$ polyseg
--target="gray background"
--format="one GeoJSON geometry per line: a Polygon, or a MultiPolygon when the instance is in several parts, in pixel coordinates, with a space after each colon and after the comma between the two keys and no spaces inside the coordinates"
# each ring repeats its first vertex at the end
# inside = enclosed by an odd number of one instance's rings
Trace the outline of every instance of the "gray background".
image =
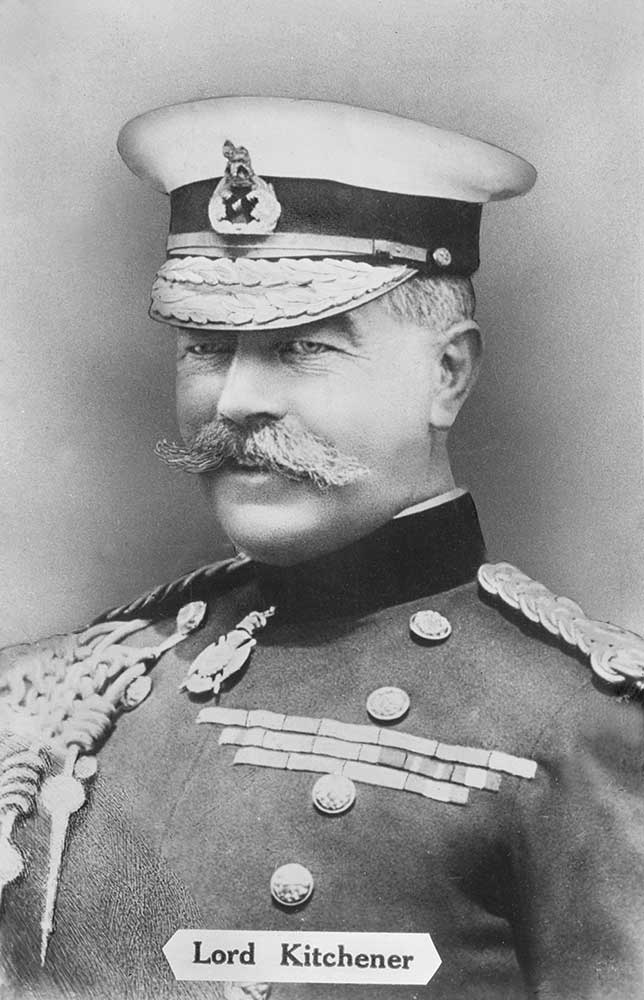
{"type": "Polygon", "coordinates": [[[196,483],[171,475],[151,454],[157,436],[174,434],[172,334],[146,317],[151,277],[164,255],[168,202],[128,173],[115,152],[115,137],[124,120],[151,107],[210,95],[255,93],[330,99],[403,114],[486,138],[526,156],[541,171],[537,187],[527,198],[489,207],[483,223],[483,265],[475,283],[488,347],[486,369],[453,439],[457,479],[475,493],[491,551],[581,602],[589,613],[644,629],[641,348],[638,302],[640,170],[642,25],[634,0],[328,0],[316,3],[299,0],[5,0],[0,3],[0,46],[4,166],[0,174],[4,293],[1,352],[1,501],[0,643],[83,624],[94,612],[228,551],[204,512],[196,483]]]}

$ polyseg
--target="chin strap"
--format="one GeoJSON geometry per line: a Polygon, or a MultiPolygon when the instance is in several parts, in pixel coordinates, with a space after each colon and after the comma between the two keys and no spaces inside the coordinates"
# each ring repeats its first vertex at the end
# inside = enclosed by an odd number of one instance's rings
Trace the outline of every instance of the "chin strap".
{"type": "Polygon", "coordinates": [[[615,687],[622,687],[634,694],[644,693],[644,637],[610,623],[589,619],[580,606],[568,598],[556,595],[542,584],[532,579],[509,563],[483,564],[478,573],[479,583],[486,592],[499,597],[510,607],[521,612],[529,620],[542,626],[553,635],[561,638],[588,656],[594,673],[604,682],[615,687]]]}

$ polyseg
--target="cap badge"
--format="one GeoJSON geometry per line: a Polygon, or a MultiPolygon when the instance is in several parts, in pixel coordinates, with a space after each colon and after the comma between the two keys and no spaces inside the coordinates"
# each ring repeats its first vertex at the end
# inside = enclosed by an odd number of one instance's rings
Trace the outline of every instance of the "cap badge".
{"type": "Polygon", "coordinates": [[[274,231],[281,213],[281,206],[271,185],[255,174],[248,150],[243,146],[236,146],[229,140],[225,141],[222,152],[228,162],[223,176],[215,188],[208,207],[208,216],[214,231],[223,234],[268,234],[274,231]]]}

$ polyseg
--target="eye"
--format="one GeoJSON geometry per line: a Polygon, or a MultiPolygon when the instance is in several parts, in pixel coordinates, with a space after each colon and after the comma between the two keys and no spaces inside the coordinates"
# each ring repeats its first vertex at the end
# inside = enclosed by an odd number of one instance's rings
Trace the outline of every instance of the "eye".
{"type": "Polygon", "coordinates": [[[189,343],[185,346],[184,350],[186,354],[199,357],[208,356],[213,356],[217,357],[231,355],[235,349],[234,345],[214,340],[208,340],[208,341],[189,343]]]}
{"type": "Polygon", "coordinates": [[[332,345],[322,341],[306,339],[299,339],[286,342],[280,345],[279,349],[281,354],[305,357],[318,355],[336,350],[332,345]]]}

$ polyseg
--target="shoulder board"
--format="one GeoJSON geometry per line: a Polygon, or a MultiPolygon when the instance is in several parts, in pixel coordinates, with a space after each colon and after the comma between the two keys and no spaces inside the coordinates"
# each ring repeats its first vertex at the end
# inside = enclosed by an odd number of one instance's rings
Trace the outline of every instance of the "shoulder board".
{"type": "Polygon", "coordinates": [[[90,625],[143,616],[147,618],[159,617],[163,614],[171,614],[178,604],[196,600],[206,593],[213,596],[225,592],[235,586],[239,586],[251,579],[253,574],[253,565],[250,559],[244,555],[234,558],[206,565],[191,572],[167,584],[158,586],[130,602],[108,610],[93,620],[90,625]]]}
{"type": "Polygon", "coordinates": [[[644,690],[644,637],[608,622],[598,621],[588,618],[580,606],[568,598],[556,595],[542,584],[534,580],[509,563],[488,564],[481,565],[478,576],[479,583],[486,593],[500,597],[505,604],[520,612],[533,623],[539,624],[551,634],[557,636],[589,657],[593,672],[605,683],[633,694],[642,694],[644,690]]]}

